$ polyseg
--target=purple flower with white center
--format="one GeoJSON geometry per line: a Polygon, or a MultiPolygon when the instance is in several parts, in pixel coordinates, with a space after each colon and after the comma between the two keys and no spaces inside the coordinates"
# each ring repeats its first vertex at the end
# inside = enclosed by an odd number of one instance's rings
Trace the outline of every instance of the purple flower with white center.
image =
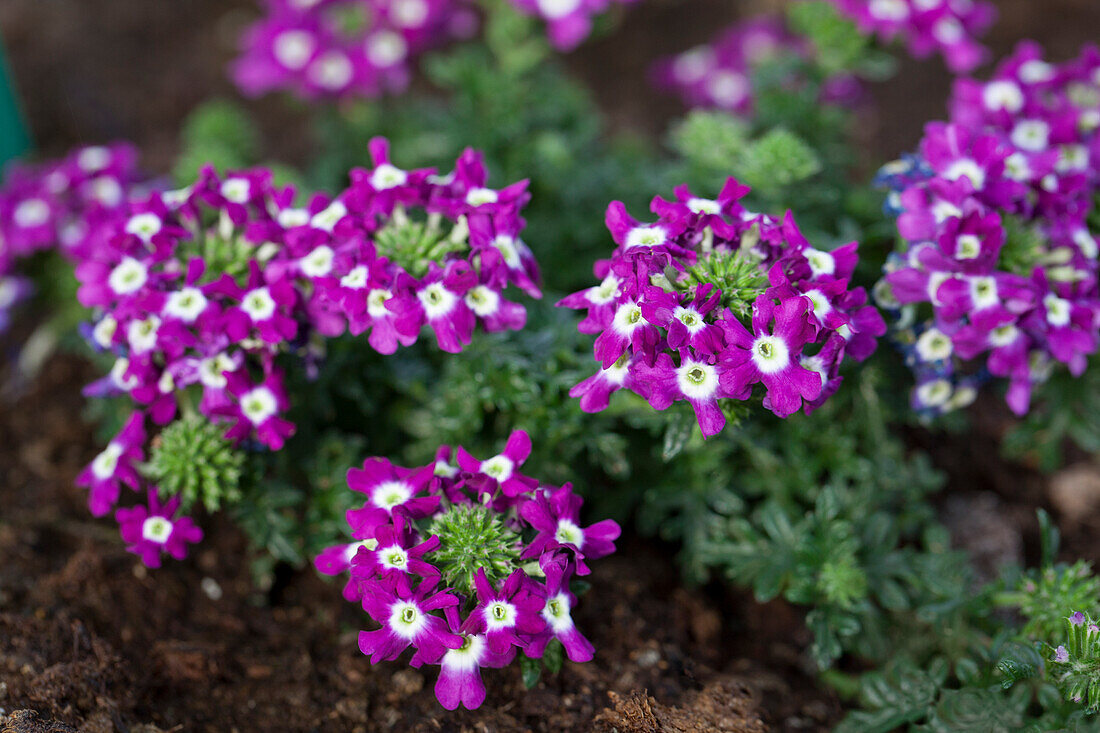
{"type": "Polygon", "coordinates": [[[496,668],[507,666],[515,655],[514,649],[498,654],[488,646],[486,634],[473,632],[470,621],[475,619],[474,615],[460,628],[458,613],[452,606],[444,611],[450,630],[460,636],[461,642],[460,647],[448,649],[439,662],[441,670],[435,686],[435,694],[441,705],[448,710],[455,710],[461,705],[471,710],[478,708],[485,701],[486,691],[480,672],[481,667],[496,668]]]}
{"type": "Polygon", "coordinates": [[[1068,651],[1064,645],[1060,645],[1056,648],[1053,661],[1059,663],[1068,663],[1069,659],[1069,655],[1068,651]]]}
{"type": "Polygon", "coordinates": [[[590,413],[599,412],[608,407],[611,394],[623,388],[637,392],[643,389],[643,382],[636,376],[636,370],[632,370],[628,363],[629,357],[625,354],[616,363],[605,369],[601,369],[591,376],[570,388],[569,397],[578,399],[582,411],[590,413]]]}
{"type": "Polygon", "coordinates": [[[539,489],[537,480],[525,480],[508,489],[520,492],[509,498],[501,488],[519,475],[508,477],[481,466],[506,456],[517,468],[531,451],[530,437],[516,430],[503,454],[483,463],[458,447],[459,467],[451,463],[452,449],[441,445],[432,464],[411,472],[380,458],[367,459],[363,470],[349,470],[349,487],[372,495],[364,509],[347,512],[353,541],[328,548],[314,560],[320,572],[333,576],[350,569],[351,578],[344,588],[345,599],[359,603],[382,628],[360,633],[360,649],[375,663],[396,659],[410,645],[416,649],[409,663],[415,667],[433,663],[442,666],[435,690],[444,708],[479,707],[486,695],[481,669],[510,665],[521,648],[529,658],[541,658],[551,642],[563,644],[571,661],[591,660],[594,649],[575,627],[571,613],[577,602],[568,585],[580,562],[611,553],[620,529],[610,520],[580,527],[581,500],[569,487],[539,489]]]}
{"type": "Polygon", "coordinates": [[[534,637],[524,649],[524,653],[530,658],[538,658],[545,650],[547,644],[555,639],[561,643],[569,660],[576,663],[589,662],[594,656],[595,648],[577,629],[572,618],[571,612],[576,603],[576,598],[568,589],[569,581],[574,569],[560,557],[545,555],[540,561],[540,565],[545,575],[545,583],[539,592],[545,594],[545,604],[541,612],[547,626],[543,633],[534,637]]]}
{"type": "Polygon", "coordinates": [[[522,430],[516,430],[509,437],[504,452],[483,461],[472,456],[464,448],[459,447],[456,456],[456,460],[461,470],[486,477],[490,481],[491,487],[486,493],[493,493],[498,485],[505,497],[514,497],[531,491],[537,483],[519,473],[519,469],[531,454],[532,444],[529,434],[522,430]]]}
{"type": "Polygon", "coordinates": [[[586,528],[580,527],[580,510],[583,500],[573,492],[571,484],[566,484],[552,493],[544,491],[536,492],[536,497],[520,506],[520,514],[539,533],[526,548],[522,556],[527,559],[541,557],[549,551],[564,549],[570,551],[575,561],[576,571],[580,576],[591,573],[585,562],[586,558],[596,559],[612,554],[615,549],[614,541],[622,531],[614,520],[603,520],[586,528]]]}
{"type": "Polygon", "coordinates": [[[645,381],[646,397],[651,406],[658,410],[667,409],[674,401],[687,400],[695,412],[700,429],[704,437],[715,435],[724,428],[726,421],[718,402],[719,398],[738,397],[738,393],[732,393],[722,385],[719,366],[706,360],[694,357],[687,349],[680,351],[679,365],[674,364],[672,357],[666,353],[659,354],[654,365],[638,364],[637,373],[645,381]]]}
{"type": "Polygon", "coordinates": [[[259,441],[273,450],[280,450],[286,439],[294,433],[294,425],[280,415],[289,408],[289,401],[284,390],[282,376],[273,369],[261,383],[253,384],[247,376],[238,372],[228,375],[228,392],[236,397],[236,402],[228,416],[235,419],[235,423],[226,433],[226,437],[233,440],[242,440],[254,434],[259,441]]]}
{"type": "Polygon", "coordinates": [[[542,632],[546,625],[540,613],[544,605],[544,601],[525,587],[526,574],[521,570],[514,571],[501,585],[499,590],[494,589],[483,569],[479,569],[475,581],[478,604],[470,618],[479,618],[479,624],[484,628],[484,637],[491,652],[502,655],[506,654],[514,647],[523,647],[525,635],[534,635],[542,632]]]}
{"type": "Polygon", "coordinates": [[[118,502],[121,485],[125,484],[135,491],[139,489],[140,479],[136,464],[144,460],[143,446],[145,441],[144,413],[135,412],[120,431],[77,477],[75,485],[85,487],[89,490],[88,502],[91,513],[95,516],[104,516],[118,502]]]}
{"type": "Polygon", "coordinates": [[[462,646],[462,637],[448,630],[444,620],[430,612],[459,604],[458,597],[444,591],[433,593],[437,580],[427,579],[414,589],[405,575],[399,575],[391,585],[375,581],[366,587],[362,601],[363,608],[382,627],[377,630],[359,632],[359,648],[374,664],[395,659],[412,644],[416,649],[416,655],[420,663],[432,664],[438,661],[448,649],[455,649],[462,646]]]}
{"type": "Polygon", "coordinates": [[[162,504],[159,500],[156,487],[149,487],[146,506],[139,505],[131,508],[120,508],[114,513],[122,538],[127,544],[127,550],[139,556],[147,567],[156,568],[160,566],[162,555],[166,553],[179,561],[186,557],[188,545],[200,542],[203,536],[202,530],[187,516],[176,516],[182,499],[178,496],[162,504]]]}
{"type": "Polygon", "coordinates": [[[732,347],[724,354],[723,388],[732,394],[743,394],[758,382],[762,382],[767,390],[766,401],[768,407],[778,416],[785,417],[800,409],[803,400],[812,401],[818,398],[822,388],[819,376],[803,367],[797,358],[808,338],[811,327],[807,318],[808,300],[803,298],[788,299],[777,306],[765,294],[753,304],[752,334],[737,319],[727,318],[722,322],[726,330],[727,343],[732,347]]]}
{"type": "Polygon", "coordinates": [[[349,487],[353,490],[367,495],[368,499],[362,508],[348,511],[348,520],[354,531],[359,532],[388,523],[394,511],[398,509],[413,519],[429,515],[438,508],[440,501],[439,496],[420,496],[426,491],[434,473],[434,465],[412,470],[395,466],[386,459],[374,458],[365,461],[361,469],[348,469],[347,478],[349,487]]]}

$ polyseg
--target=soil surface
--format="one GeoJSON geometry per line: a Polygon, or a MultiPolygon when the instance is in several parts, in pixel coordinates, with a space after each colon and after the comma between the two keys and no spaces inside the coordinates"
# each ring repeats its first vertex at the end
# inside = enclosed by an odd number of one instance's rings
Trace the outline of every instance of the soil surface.
{"type": "MultiPolygon", "coordinates": [[[[578,731],[598,725],[623,731],[702,731],[823,730],[840,715],[840,704],[830,693],[817,689],[801,669],[801,651],[808,642],[799,613],[782,604],[760,605],[717,589],[685,589],[678,581],[671,548],[628,538],[618,554],[596,564],[592,592],[578,605],[577,622],[599,650],[592,664],[566,665],[561,674],[526,692],[515,668],[486,672],[489,699],[479,711],[446,714],[433,699],[434,672],[390,663],[373,668],[357,649],[356,634],[365,618],[340,597],[339,588],[308,570],[291,573],[275,596],[254,592],[240,535],[232,527],[214,522],[197,556],[150,572],[123,548],[110,521],[91,518],[72,478],[95,454],[94,440],[80,419],[82,400],[78,387],[93,375],[78,358],[56,357],[34,382],[7,394],[0,419],[0,708],[37,712],[12,715],[3,731],[67,730],[60,723],[85,731],[373,731],[578,731]]],[[[11,374],[0,374],[0,380],[12,386],[11,374]]]]}
{"type": "MultiPolygon", "coordinates": [[[[627,537],[617,555],[595,564],[594,591],[578,606],[578,623],[599,650],[593,663],[571,666],[527,693],[516,669],[487,671],[488,700],[479,711],[446,714],[433,699],[434,673],[393,664],[372,667],[355,646],[363,616],[340,598],[339,589],[309,571],[287,572],[274,595],[254,591],[240,535],[231,526],[214,523],[196,556],[150,573],[124,549],[111,521],[91,518],[72,478],[96,453],[78,389],[95,375],[78,359],[56,357],[31,384],[15,380],[11,359],[15,341],[0,342],[0,731],[51,733],[66,731],[375,731],[827,731],[841,715],[840,701],[814,683],[804,652],[810,641],[800,611],[778,601],[764,606],[726,588],[689,589],[680,584],[671,547],[627,537]]],[[[223,74],[241,28],[256,14],[254,0],[48,0],[2,0],[0,27],[36,139],[45,154],[58,154],[75,144],[124,138],[136,141],[150,170],[163,171],[172,163],[180,120],[204,98],[235,94],[223,74]]],[[[1071,466],[1053,479],[998,458],[997,440],[1011,418],[993,399],[975,408],[975,431],[965,436],[943,436],[913,430],[909,438],[950,475],[941,503],[942,516],[989,577],[1004,563],[1038,559],[1035,507],[1048,507],[1062,523],[1067,556],[1100,558],[1100,470],[1084,456],[1072,456],[1071,466]]],[[[724,22],[779,3],[768,0],[645,0],[626,13],[618,33],[588,43],[566,61],[593,89],[615,127],[657,135],[679,106],[649,90],[644,75],[650,59],[704,41],[724,22]]],[[[924,121],[942,115],[950,80],[939,60],[903,61],[897,79],[872,89],[877,111],[868,111],[862,131],[877,162],[915,145],[924,121]]],[[[988,39],[998,57],[1025,36],[1044,42],[1055,60],[1068,57],[1100,27],[1100,5],[1093,0],[999,0],[1002,18],[988,39]]],[[[300,116],[269,98],[250,104],[264,128],[268,151],[292,162],[309,155],[308,138],[300,116]]]]}

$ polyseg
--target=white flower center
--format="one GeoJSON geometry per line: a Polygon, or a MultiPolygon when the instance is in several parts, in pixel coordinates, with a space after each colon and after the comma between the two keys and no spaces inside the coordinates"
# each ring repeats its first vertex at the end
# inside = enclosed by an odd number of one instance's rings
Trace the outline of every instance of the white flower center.
{"type": "Polygon", "coordinates": [[[500,294],[484,285],[478,285],[473,288],[466,294],[465,299],[468,307],[479,317],[487,317],[492,315],[498,311],[500,306],[500,294]]]}
{"type": "Polygon", "coordinates": [[[101,146],[92,146],[82,149],[78,155],[77,164],[84,172],[89,173],[95,172],[103,169],[110,163],[111,159],[110,151],[106,148],[101,146]]]}
{"type": "Polygon", "coordinates": [[[204,359],[200,362],[199,371],[200,380],[204,386],[216,389],[222,389],[228,384],[224,373],[234,368],[233,362],[227,354],[220,353],[214,356],[204,359]]]}
{"type": "Polygon", "coordinates": [[[580,549],[584,546],[584,534],[578,525],[567,519],[559,519],[557,529],[555,533],[555,540],[562,544],[571,544],[580,549]]]}
{"type": "Polygon", "coordinates": [[[369,37],[366,44],[366,54],[369,61],[377,67],[385,68],[398,64],[407,56],[408,48],[407,44],[402,36],[394,31],[382,30],[369,37]]]}
{"type": "Polygon", "coordinates": [[[404,549],[396,545],[378,551],[379,561],[385,568],[406,572],[408,568],[408,554],[404,549]]]}
{"type": "Polygon", "coordinates": [[[176,387],[175,380],[171,372],[167,371],[164,371],[158,381],[158,391],[162,394],[168,394],[175,391],[176,387]]]}
{"type": "Polygon", "coordinates": [[[316,248],[300,261],[300,265],[303,273],[308,277],[323,277],[328,275],[332,269],[334,257],[334,252],[328,245],[321,245],[316,248]]]}
{"type": "Polygon", "coordinates": [[[274,315],[277,305],[266,287],[260,287],[245,294],[242,300],[241,308],[250,318],[254,322],[262,322],[268,320],[274,315]]]}
{"type": "Polygon", "coordinates": [[[466,194],[465,200],[468,205],[475,207],[487,204],[492,204],[497,202],[499,198],[498,192],[492,189],[480,187],[476,187],[469,190],[466,194]]]}
{"type": "Polygon", "coordinates": [[[132,350],[138,353],[149,351],[156,346],[158,333],[161,319],[155,315],[151,315],[144,319],[132,321],[129,325],[127,331],[127,338],[132,350]]]}
{"type": "Polygon", "coordinates": [[[1005,161],[1005,176],[1013,180],[1024,181],[1030,179],[1032,175],[1031,168],[1025,155],[1019,152],[1015,152],[1008,156],[1005,161]]]}
{"type": "Polygon", "coordinates": [[[341,286],[350,289],[358,290],[366,287],[368,278],[368,270],[366,266],[362,265],[358,265],[341,278],[340,282],[341,286]]]}
{"type": "Polygon", "coordinates": [[[628,232],[624,245],[626,249],[632,249],[638,247],[654,247],[659,246],[665,243],[667,239],[667,234],[664,228],[655,225],[635,227],[628,232]]]}
{"type": "Polygon", "coordinates": [[[619,293],[620,279],[614,275],[608,275],[601,283],[600,285],[589,288],[586,295],[587,299],[594,304],[601,305],[611,302],[617,297],[619,293]]]}
{"type": "Polygon", "coordinates": [[[444,317],[452,311],[458,302],[458,296],[449,290],[440,282],[430,284],[417,292],[417,296],[422,305],[429,320],[433,320],[444,317]]]}
{"type": "Polygon", "coordinates": [[[115,293],[121,295],[131,294],[142,288],[146,283],[148,275],[145,265],[131,257],[125,257],[120,263],[113,268],[108,278],[108,284],[115,293]]]}
{"type": "Polygon", "coordinates": [[[288,69],[294,71],[299,71],[306,67],[316,48],[316,42],[312,34],[303,30],[287,30],[275,37],[273,44],[273,53],[278,62],[288,69]]]}
{"type": "Polygon", "coordinates": [[[1088,258],[1093,260],[1097,259],[1098,253],[1098,245],[1096,240],[1087,229],[1080,228],[1073,232],[1073,240],[1083,255],[1088,258]]]}
{"type": "Polygon", "coordinates": [[[583,0],[537,0],[537,6],[542,15],[548,19],[553,20],[563,18],[577,11],[581,6],[583,0]]]}
{"type": "Polygon", "coordinates": [[[704,320],[701,314],[693,308],[687,308],[679,305],[674,311],[673,316],[685,326],[690,334],[695,334],[702,330],[706,325],[704,320]]]}
{"type": "Polygon", "coordinates": [[[372,173],[370,177],[370,183],[373,188],[378,191],[390,189],[399,186],[405,185],[408,177],[406,172],[388,163],[383,163],[376,168],[372,173]]]}
{"type": "Polygon", "coordinates": [[[1006,324],[995,328],[989,334],[989,343],[994,347],[1002,347],[1007,346],[1015,342],[1020,332],[1014,324],[1006,324]]]}
{"type": "Polygon", "coordinates": [[[945,45],[951,45],[957,43],[964,35],[964,29],[959,21],[954,18],[946,17],[940,20],[933,26],[932,33],[936,40],[945,45]]]}
{"type": "Polygon", "coordinates": [[[696,214],[701,214],[716,215],[720,213],[721,209],[720,205],[717,201],[703,198],[691,198],[687,203],[688,209],[696,214]]]}
{"type": "Polygon", "coordinates": [[[227,200],[233,203],[240,204],[246,203],[249,198],[251,187],[250,183],[247,179],[241,178],[229,178],[223,182],[220,188],[221,195],[227,200]]]}
{"type": "Polygon", "coordinates": [[[961,209],[952,203],[941,199],[939,199],[932,204],[931,209],[934,218],[937,223],[941,224],[949,218],[957,217],[961,217],[962,213],[961,209]]]}
{"type": "Polygon", "coordinates": [[[50,220],[50,205],[46,204],[41,198],[29,198],[19,203],[12,214],[12,219],[17,227],[24,229],[32,229],[40,227],[50,220]]]}
{"type": "Polygon", "coordinates": [[[480,469],[481,472],[501,482],[507,481],[513,475],[514,469],[514,464],[512,460],[502,454],[481,462],[480,469]]]}
{"type": "Polygon", "coordinates": [[[407,28],[417,28],[423,25],[429,16],[430,8],[425,0],[394,0],[390,7],[390,15],[393,21],[398,27],[407,28]]]}
{"type": "Polygon", "coordinates": [[[803,293],[811,302],[811,312],[820,319],[824,319],[833,309],[833,307],[827,296],[819,290],[815,289],[803,293]]]}
{"type": "Polygon", "coordinates": [[[938,305],[940,302],[937,295],[939,289],[945,282],[951,278],[950,274],[943,272],[938,271],[930,273],[929,277],[928,292],[931,302],[938,305]]]}
{"type": "Polygon", "coordinates": [[[513,603],[498,600],[488,604],[485,609],[484,615],[487,631],[493,631],[514,627],[519,613],[513,603]]]}
{"type": "Polygon", "coordinates": [[[909,6],[902,0],[872,0],[868,8],[869,14],[873,17],[880,20],[895,22],[900,22],[905,20],[909,15],[909,6]]]}
{"type": "Polygon", "coordinates": [[[1084,170],[1088,167],[1089,161],[1089,154],[1088,150],[1085,146],[1078,144],[1064,145],[1059,148],[1059,158],[1056,165],[1056,169],[1060,172],[1077,171],[1084,170]]]}
{"type": "Polygon", "coordinates": [[[996,280],[990,276],[981,276],[972,278],[969,283],[970,295],[976,310],[982,310],[999,304],[998,290],[996,280]]]}
{"type": "Polygon", "coordinates": [[[971,234],[963,234],[958,237],[956,241],[956,251],[955,255],[957,259],[963,259],[967,260],[977,258],[981,252],[981,240],[978,236],[971,234]]]}
{"type": "Polygon", "coordinates": [[[348,212],[345,204],[341,201],[337,200],[332,202],[328,207],[314,215],[309,222],[311,227],[331,233],[335,226],[348,212]]]}
{"type": "Polygon", "coordinates": [[[121,201],[123,197],[123,190],[120,184],[114,177],[108,176],[99,176],[89,182],[90,193],[93,198],[98,201],[109,207],[117,206],[121,201]]]}
{"type": "Polygon", "coordinates": [[[392,297],[391,291],[384,289],[372,289],[368,295],[367,304],[368,314],[373,318],[381,318],[389,315],[389,310],[385,307],[385,303],[392,297]]]}
{"type": "Polygon", "coordinates": [[[720,107],[729,108],[735,107],[746,98],[750,90],[750,84],[744,75],[728,69],[722,69],[714,72],[707,81],[707,90],[715,103],[720,107]]]}
{"type": "Polygon", "coordinates": [[[974,402],[977,396],[977,389],[964,385],[958,387],[951,396],[946,405],[947,409],[954,410],[966,407],[974,402]]]}
{"type": "Polygon", "coordinates": [[[643,325],[642,311],[637,303],[631,302],[627,302],[618,307],[612,321],[612,327],[618,332],[625,335],[629,335],[639,327],[643,325]]]}
{"type": "Polygon", "coordinates": [[[441,661],[441,666],[454,671],[471,671],[479,667],[480,659],[484,649],[485,641],[483,635],[473,635],[463,634],[463,643],[458,649],[449,649],[444,655],[441,661]]]}
{"type": "Polygon", "coordinates": [[[1070,305],[1069,301],[1050,293],[1044,297],[1043,302],[1047,312],[1047,321],[1053,326],[1059,327],[1067,325],[1070,321],[1070,305]]]}
{"type": "Polygon", "coordinates": [[[672,72],[677,79],[686,84],[692,84],[697,82],[705,76],[710,70],[714,60],[714,55],[711,49],[707,47],[697,47],[681,54],[674,59],[672,72]]]}
{"type": "Polygon", "coordinates": [[[118,321],[112,316],[108,314],[103,317],[94,327],[92,333],[94,341],[101,347],[105,349],[110,347],[112,343],[118,327],[118,321]]]}
{"type": "Polygon", "coordinates": [[[114,475],[118,465],[119,460],[124,451],[123,447],[115,442],[111,442],[93,461],[91,466],[93,474],[96,478],[102,481],[109,479],[114,475]]]}
{"type": "Polygon", "coordinates": [[[165,306],[165,314],[176,318],[187,323],[193,323],[206,308],[208,302],[206,297],[201,290],[195,287],[188,286],[169,294],[165,306]]]}
{"type": "Polygon", "coordinates": [[[375,506],[390,512],[396,507],[402,505],[412,497],[412,489],[408,484],[402,481],[391,480],[380,483],[371,493],[371,499],[375,506]]]}
{"type": "Polygon", "coordinates": [[[1048,146],[1050,130],[1049,124],[1042,120],[1021,120],[1016,125],[1011,134],[1011,140],[1014,145],[1023,150],[1031,152],[1039,152],[1045,150],[1048,146]]]}
{"type": "Polygon", "coordinates": [[[378,541],[372,538],[349,544],[345,547],[345,559],[349,564],[354,559],[360,548],[364,547],[371,551],[377,549],[378,541]]]}
{"type": "Polygon", "coordinates": [[[261,386],[253,389],[243,395],[240,400],[242,413],[254,425],[261,425],[277,413],[278,407],[276,396],[267,387],[261,386]]]}
{"type": "Polygon", "coordinates": [[[916,342],[916,350],[922,361],[926,362],[941,361],[948,358],[953,350],[952,340],[939,329],[930,328],[923,332],[916,342]]]}
{"type": "Polygon", "coordinates": [[[459,469],[455,466],[451,465],[447,461],[440,459],[435,464],[433,472],[435,476],[445,478],[453,478],[459,473],[459,469]]]}
{"type": "Polygon", "coordinates": [[[685,359],[676,371],[678,385],[682,394],[689,399],[702,400],[711,399],[718,387],[718,374],[715,366],[701,362],[685,359]]]}
{"type": "Polygon", "coordinates": [[[162,545],[166,543],[172,532],[173,528],[173,523],[165,517],[161,516],[150,516],[144,520],[142,527],[142,536],[144,540],[162,545]]]}
{"type": "Polygon", "coordinates": [[[124,357],[119,357],[112,366],[110,373],[111,380],[117,387],[127,392],[137,386],[138,380],[135,376],[126,374],[130,366],[130,360],[124,357]]]}
{"type": "Polygon", "coordinates": [[[307,74],[310,80],[318,86],[329,91],[339,91],[345,88],[351,81],[354,75],[354,67],[346,55],[340,51],[330,50],[314,60],[307,70],[307,74]]]}
{"type": "Polygon", "coordinates": [[[280,211],[277,216],[277,221],[283,228],[288,229],[300,226],[304,226],[310,222],[310,216],[308,210],[299,208],[288,208],[280,211]]]}
{"type": "Polygon", "coordinates": [[[966,176],[975,190],[980,190],[984,185],[986,176],[984,171],[981,168],[974,160],[968,158],[965,158],[954,161],[943,174],[946,179],[954,181],[966,176]]]}
{"type": "Polygon", "coordinates": [[[929,407],[938,407],[944,405],[951,396],[952,388],[949,382],[943,379],[937,379],[924,383],[917,387],[916,392],[918,401],[922,404],[929,407]]]}
{"type": "Polygon", "coordinates": [[[790,363],[790,352],[788,346],[780,337],[767,335],[759,336],[753,343],[750,352],[752,361],[759,371],[765,374],[772,374],[786,369],[790,363]]]}
{"type": "Polygon", "coordinates": [[[824,252],[813,248],[806,248],[803,253],[810,267],[813,277],[817,277],[823,275],[829,276],[834,274],[836,266],[835,259],[831,253],[824,252]]]}
{"type": "Polygon", "coordinates": [[[1049,80],[1053,77],[1055,72],[1053,67],[1048,63],[1037,59],[1033,59],[1026,62],[1019,67],[1018,72],[1019,78],[1026,83],[1041,83],[1049,80]]]}
{"type": "Polygon", "coordinates": [[[493,242],[494,247],[499,251],[507,266],[513,269],[519,268],[521,263],[520,257],[514,239],[507,235],[501,234],[496,236],[493,242]]]}
{"type": "Polygon", "coordinates": [[[574,624],[570,614],[570,603],[567,596],[563,591],[548,599],[541,613],[553,632],[560,634],[572,629],[574,624]]]}
{"type": "Polygon", "coordinates": [[[416,638],[423,627],[427,622],[419,608],[413,603],[405,601],[399,601],[392,606],[388,625],[393,632],[403,639],[412,640],[416,638]]]}
{"type": "Polygon", "coordinates": [[[161,219],[157,215],[150,212],[144,212],[132,216],[128,221],[125,227],[125,231],[130,234],[137,236],[147,243],[160,231],[163,225],[161,219]]]}

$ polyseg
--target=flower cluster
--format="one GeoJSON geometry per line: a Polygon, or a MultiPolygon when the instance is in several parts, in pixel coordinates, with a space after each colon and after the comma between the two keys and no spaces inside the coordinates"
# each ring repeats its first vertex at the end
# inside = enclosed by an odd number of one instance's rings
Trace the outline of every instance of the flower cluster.
{"type": "Polygon", "coordinates": [[[136,163],[136,151],[128,144],[81,147],[60,160],[38,165],[14,166],[8,171],[0,192],[0,332],[6,330],[12,307],[31,292],[30,282],[16,273],[17,261],[43,250],[57,250],[73,259],[96,244],[101,227],[126,201],[141,182],[136,163]]]}
{"type": "MultiPolygon", "coordinates": [[[[790,33],[780,17],[764,16],[739,23],[722,31],[712,43],[690,49],[673,57],[661,60],[654,66],[653,79],[658,86],[678,94],[688,106],[718,109],[750,115],[753,102],[752,74],[756,67],[779,56],[807,57],[811,50],[804,40],[790,33]]],[[[840,75],[827,80],[822,89],[823,103],[851,99],[860,93],[859,81],[853,75],[840,75]]]]}
{"type": "Polygon", "coordinates": [[[162,426],[195,411],[223,428],[225,438],[246,448],[279,450],[295,428],[285,415],[290,406],[280,355],[291,355],[311,365],[324,355],[324,338],[369,331],[368,344],[383,354],[414,343],[425,325],[432,327],[442,350],[459,352],[479,323],[489,331],[523,327],[526,315],[523,306],[504,299],[501,291],[512,282],[538,297],[536,264],[518,235],[524,223],[518,214],[527,199],[526,181],[498,190],[485,187],[487,175],[480,155],[470,149],[461,155],[452,174],[438,177],[432,169],[404,171],[389,162],[386,141],[377,138],[370,145],[374,168],[352,170],[350,187],[334,199],[318,193],[298,208],[293,189],[277,189],[266,169],[220,175],[208,167],[189,188],[137,200],[120,212],[98,246],[86,252],[76,267],[80,303],[95,310],[96,322],[89,330],[93,345],[116,356],[110,375],[87,388],[90,395],[128,394],[138,409],[132,421],[82,475],[93,514],[105,514],[117,503],[121,483],[138,490],[146,421],[162,426]]]}
{"type": "Polygon", "coordinates": [[[577,602],[570,581],[589,572],[587,561],[611,554],[621,529],[612,519],[584,527],[579,524],[582,501],[568,484],[558,488],[540,486],[538,481],[519,473],[533,446],[527,432],[515,431],[501,454],[481,461],[459,447],[452,458],[451,447],[441,447],[433,464],[418,468],[401,468],[382,458],[367,459],[362,468],[348,470],[348,487],[367,496],[362,507],[347,512],[353,542],[329,548],[316,558],[316,568],[329,576],[351,571],[344,592],[346,600],[358,602],[380,628],[359,633],[359,647],[375,663],[397,659],[410,645],[414,650],[410,664],[441,666],[434,692],[445,709],[477,708],[487,695],[479,669],[508,666],[520,650],[530,659],[542,659],[550,645],[560,646],[571,661],[584,663],[594,656],[594,647],[573,624],[572,611],[577,602]]]}
{"type": "Polygon", "coordinates": [[[612,393],[625,387],[646,399],[660,411],[683,399],[692,405],[704,437],[719,433],[727,422],[719,400],[749,400],[757,382],[764,385],[763,405],[781,417],[817,407],[840,386],[839,365],[847,355],[859,361],[871,354],[886,325],[862,288],[848,287],[858,259],[856,242],[828,251],[814,249],[799,231],[789,211],[782,220],[746,210],[739,201],[749,190],[731,177],[716,200],[694,197],[685,185],[676,189],[676,200],[654,199],[651,208],[658,221],[644,224],[631,218],[621,202],[612,202],[607,211],[607,225],[617,246],[611,259],[597,262],[594,269],[600,284],[568,296],[559,305],[588,311],[578,329],[598,335],[593,351],[602,369],[570,391],[586,412],[601,411],[612,393]]]}
{"type": "Polygon", "coordinates": [[[256,95],[275,90],[286,90],[306,98],[360,96],[372,97],[404,89],[411,77],[409,62],[413,56],[450,38],[468,36],[476,29],[476,18],[470,9],[456,0],[266,0],[266,16],[247,30],[242,40],[244,51],[232,68],[233,79],[246,94],[256,95]]]}
{"type": "Polygon", "coordinates": [[[1100,51],[1087,48],[1079,58],[1059,66],[1044,62],[1035,44],[1024,44],[998,68],[990,82],[959,79],[951,102],[952,122],[928,124],[919,154],[886,166],[879,177],[890,190],[886,208],[897,215],[902,247],[888,260],[886,278],[876,288],[876,300],[895,315],[898,339],[918,379],[912,402],[916,409],[934,414],[964,406],[974,399],[978,383],[990,376],[1008,379],[1007,403],[1018,415],[1028,412],[1033,385],[1045,380],[1056,362],[1064,363],[1075,376],[1082,373],[1100,341],[1100,291],[1098,283],[1097,241],[1087,222],[1100,190],[1100,134],[1100,51]]]}
{"type": "Polygon", "coordinates": [[[872,34],[887,42],[899,37],[915,57],[922,58],[938,51],[953,72],[968,72],[984,61],[988,51],[976,39],[985,33],[996,17],[995,7],[986,0],[831,0],[837,8],[855,21],[863,32],[872,34]]]}
{"type": "Polygon", "coordinates": [[[1053,648],[1047,647],[1050,655],[1047,660],[1049,678],[1069,702],[1084,703],[1090,715],[1100,708],[1100,628],[1088,614],[1077,611],[1066,617],[1066,643],[1053,648]]]}

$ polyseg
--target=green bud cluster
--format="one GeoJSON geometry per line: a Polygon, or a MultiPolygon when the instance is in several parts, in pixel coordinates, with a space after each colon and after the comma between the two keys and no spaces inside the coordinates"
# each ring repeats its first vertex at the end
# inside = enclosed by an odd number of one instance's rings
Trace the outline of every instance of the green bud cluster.
{"type": "Polygon", "coordinates": [[[418,220],[410,217],[401,206],[397,206],[388,224],[375,233],[374,242],[379,252],[414,276],[419,277],[426,274],[429,262],[438,261],[448,253],[466,251],[469,231],[464,217],[448,231],[443,225],[444,221],[439,214],[430,214],[426,220],[418,220]]]}
{"type": "Polygon", "coordinates": [[[455,504],[434,519],[427,534],[439,536],[439,548],[426,556],[426,560],[439,568],[446,585],[470,596],[474,595],[474,579],[479,569],[483,569],[491,583],[495,583],[511,574],[519,566],[520,536],[505,525],[500,515],[486,506],[455,504]]]}
{"type": "Polygon", "coordinates": [[[715,250],[702,256],[699,261],[688,269],[685,277],[676,280],[676,289],[693,291],[700,284],[712,284],[721,291],[721,307],[731,309],[736,316],[744,318],[750,314],[753,301],[769,287],[767,277],[760,267],[758,260],[746,250],[746,243],[742,241],[742,248],[735,250],[715,250]]]}
{"type": "Polygon", "coordinates": [[[210,512],[216,511],[224,505],[238,501],[241,497],[240,484],[245,455],[224,438],[223,428],[199,416],[188,416],[174,422],[165,428],[154,442],[150,460],[146,467],[149,478],[159,486],[163,497],[181,496],[184,511],[199,501],[210,512]]]}

